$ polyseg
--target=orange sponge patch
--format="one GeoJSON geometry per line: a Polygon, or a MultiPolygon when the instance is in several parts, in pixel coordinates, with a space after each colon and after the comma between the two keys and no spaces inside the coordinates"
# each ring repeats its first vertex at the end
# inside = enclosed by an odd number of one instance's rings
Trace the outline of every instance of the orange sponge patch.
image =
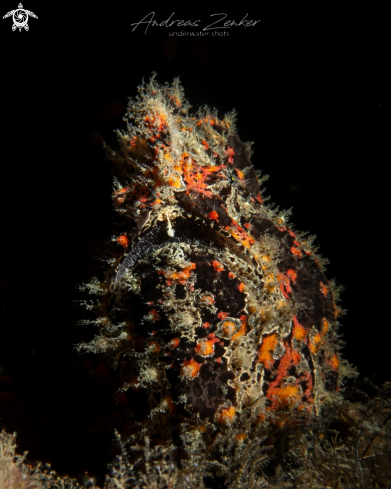
{"type": "Polygon", "coordinates": [[[269,336],[264,337],[259,351],[258,360],[266,367],[264,368],[270,369],[273,365],[275,361],[272,356],[275,349],[278,341],[277,334],[274,333],[269,336]]]}
{"type": "Polygon", "coordinates": [[[214,343],[218,342],[220,340],[217,338],[211,338],[211,339],[204,341],[202,341],[196,345],[195,350],[197,353],[203,356],[210,356],[214,354],[214,343]]]}
{"type": "Polygon", "coordinates": [[[181,375],[186,378],[190,380],[196,378],[199,374],[201,368],[201,364],[197,363],[194,359],[189,359],[191,360],[185,360],[182,367],[181,368],[181,375]]]}
{"type": "Polygon", "coordinates": [[[169,343],[169,347],[172,349],[176,348],[179,344],[180,343],[180,339],[178,338],[175,338],[171,339],[169,343]]]}
{"type": "Polygon", "coordinates": [[[219,216],[217,212],[213,210],[213,211],[209,213],[209,216],[211,220],[215,220],[218,221],[218,218],[219,216]]]}
{"type": "Polygon", "coordinates": [[[219,417],[219,421],[223,423],[230,424],[231,424],[234,419],[236,415],[236,411],[235,407],[232,406],[227,409],[223,409],[222,412],[219,417]]]}
{"type": "Polygon", "coordinates": [[[283,407],[292,405],[292,404],[296,403],[300,396],[299,388],[296,386],[289,385],[283,387],[274,389],[270,394],[276,397],[277,403],[279,407],[283,407]]]}
{"type": "Polygon", "coordinates": [[[235,334],[236,330],[236,326],[234,322],[229,320],[226,320],[221,326],[222,331],[225,336],[230,337],[235,334]]]}
{"type": "Polygon", "coordinates": [[[335,352],[330,361],[330,363],[331,367],[335,370],[337,370],[339,366],[339,360],[335,352]]]}
{"type": "Polygon", "coordinates": [[[224,266],[221,263],[217,261],[213,261],[211,262],[213,267],[216,272],[222,272],[224,270],[224,266]]]}
{"type": "Polygon", "coordinates": [[[307,333],[306,329],[299,323],[296,317],[297,316],[293,316],[293,321],[294,325],[293,332],[293,336],[296,340],[303,341],[306,339],[307,333]]]}
{"type": "Polygon", "coordinates": [[[127,236],[126,235],[122,235],[118,237],[117,240],[118,243],[125,248],[127,248],[129,244],[129,240],[127,236]]]}

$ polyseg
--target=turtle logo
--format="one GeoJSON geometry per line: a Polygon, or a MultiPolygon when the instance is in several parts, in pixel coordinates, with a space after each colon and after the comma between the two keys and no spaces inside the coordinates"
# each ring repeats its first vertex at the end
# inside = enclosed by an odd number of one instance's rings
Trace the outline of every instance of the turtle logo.
{"type": "Polygon", "coordinates": [[[32,12],[28,10],[24,9],[22,3],[19,3],[18,8],[9,12],[3,16],[3,19],[10,17],[12,15],[14,24],[13,22],[12,30],[15,31],[18,27],[20,32],[23,27],[27,31],[29,30],[28,21],[28,17],[30,16],[38,19],[37,15],[32,12]]]}

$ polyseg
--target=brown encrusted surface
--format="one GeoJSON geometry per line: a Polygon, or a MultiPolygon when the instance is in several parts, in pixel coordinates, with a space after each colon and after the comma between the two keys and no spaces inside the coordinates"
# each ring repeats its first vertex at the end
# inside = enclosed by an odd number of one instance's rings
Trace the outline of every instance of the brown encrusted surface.
{"type": "Polygon", "coordinates": [[[292,229],[288,222],[288,214],[265,204],[259,187],[266,178],[258,177],[250,161],[251,145],[240,141],[235,130],[235,114],[227,114],[222,121],[207,108],[191,116],[179,82],[161,87],[153,79],[140,87],[138,99],[130,102],[128,132],[119,134],[119,151],[107,150],[116,167],[114,204],[121,217],[122,227],[113,240],[113,256],[102,280],[95,279],[84,287],[96,298],[92,305],[86,301],[87,308],[92,311],[91,322],[99,326],[99,335],[79,348],[104,353],[118,370],[117,383],[128,419],[143,420],[143,430],[166,437],[184,425],[205,423],[214,429],[230,429],[240,412],[252,406],[259,423],[272,414],[304,410],[317,414],[325,400],[333,402],[346,375],[351,375],[350,367],[339,355],[340,344],[337,333],[339,309],[335,306],[336,290],[323,274],[322,261],[311,244],[313,239],[292,229]]]}

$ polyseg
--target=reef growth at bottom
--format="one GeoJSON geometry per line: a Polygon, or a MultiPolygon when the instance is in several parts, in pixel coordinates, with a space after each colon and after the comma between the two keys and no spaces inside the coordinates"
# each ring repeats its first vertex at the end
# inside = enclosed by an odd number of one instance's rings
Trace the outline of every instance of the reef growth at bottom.
{"type": "MultiPolygon", "coordinates": [[[[293,413],[266,426],[255,425],[250,413],[243,413],[229,436],[222,434],[201,447],[194,440],[184,445],[179,456],[178,447],[155,445],[147,436],[142,443],[136,443],[131,438],[123,442],[117,433],[121,453],[110,467],[104,485],[98,486],[107,489],[176,489],[219,488],[223,489],[256,488],[338,489],[371,488],[385,489],[391,487],[391,383],[379,388],[366,380],[347,389],[343,399],[337,405],[325,407],[321,415],[317,416],[306,413],[293,413]]],[[[12,489],[79,489],[83,486],[73,479],[60,477],[48,468],[39,464],[32,466],[24,461],[24,456],[17,456],[15,436],[2,432],[0,436],[0,487],[12,489]]],[[[92,479],[87,482],[87,486],[98,488],[92,479]]]]}

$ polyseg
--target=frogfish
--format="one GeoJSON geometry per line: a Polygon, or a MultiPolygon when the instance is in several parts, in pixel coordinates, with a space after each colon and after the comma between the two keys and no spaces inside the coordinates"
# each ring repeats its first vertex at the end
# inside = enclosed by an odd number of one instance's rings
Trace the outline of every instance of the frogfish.
{"type": "Polygon", "coordinates": [[[338,335],[339,317],[343,311],[338,305],[339,288],[324,275],[325,262],[313,244],[315,237],[297,230],[290,224],[289,213],[269,204],[262,187],[267,178],[252,166],[252,144],[241,141],[237,133],[235,110],[219,119],[217,111],[204,107],[193,113],[178,79],[162,85],[153,77],[138,88],[138,97],[130,100],[126,116],[127,130],[118,132],[117,149],[107,148],[107,154],[113,165],[115,177],[112,199],[116,214],[116,235],[112,237],[105,266],[101,274],[82,288],[91,295],[85,303],[97,333],[91,342],[79,344],[79,350],[96,352],[105,357],[115,371],[117,392],[131,436],[149,437],[156,444],[207,446],[218,433],[235,433],[238,440],[248,435],[249,427],[274,422],[296,412],[318,417],[324,404],[335,402],[346,379],[352,376],[352,369],[340,352],[342,343],[338,335]]]}

